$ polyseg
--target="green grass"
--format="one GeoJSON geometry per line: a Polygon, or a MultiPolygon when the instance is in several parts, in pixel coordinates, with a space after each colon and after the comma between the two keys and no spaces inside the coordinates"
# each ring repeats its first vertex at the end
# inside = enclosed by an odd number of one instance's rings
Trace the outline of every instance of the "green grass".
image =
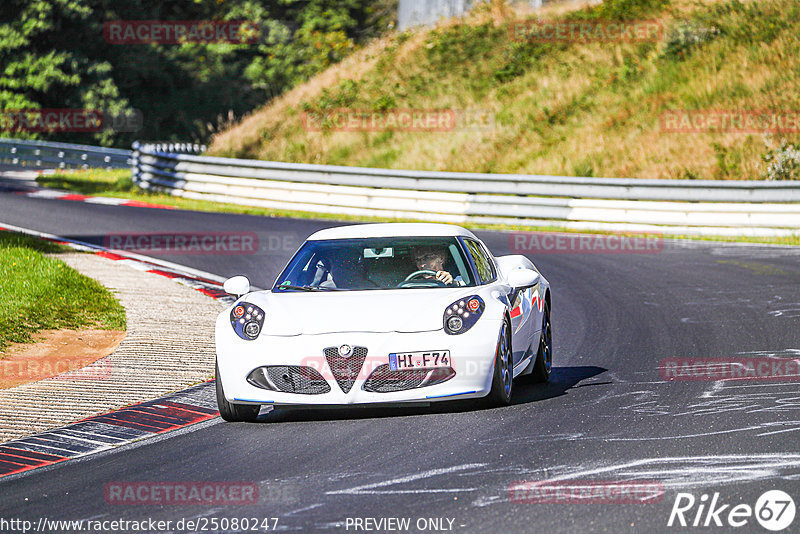
{"type": "MultiPolygon", "coordinates": [[[[268,217],[329,220],[356,222],[430,222],[416,219],[398,219],[383,217],[358,216],[345,214],[332,214],[262,208],[222,203],[206,200],[187,199],[162,193],[152,193],[135,188],[131,191],[122,193],[116,189],[103,190],[102,184],[114,184],[129,178],[120,177],[120,171],[110,171],[94,170],[89,179],[85,173],[55,175],[48,177],[61,185],[61,189],[84,192],[88,189],[93,190],[96,196],[112,196],[156,204],[166,205],[185,210],[209,212],[244,214],[268,217]],[[91,182],[90,186],[85,185],[87,181],[91,182]]],[[[717,236],[664,235],[665,238],[712,241],[758,243],[788,245],[800,245],[800,234],[783,237],[717,236]]],[[[507,225],[493,224],[465,223],[461,226],[473,229],[479,229],[513,231],[534,231],[597,234],[619,234],[619,232],[562,229],[555,226],[507,225]]],[[[644,235],[639,233],[632,233],[628,235],[644,235]]],[[[43,185],[42,178],[38,182],[43,185]]]]}
{"type": "Polygon", "coordinates": [[[89,169],[91,170],[71,171],[66,173],[49,175],[42,175],[37,178],[37,183],[43,187],[67,190],[86,195],[109,194],[116,192],[135,192],[137,188],[132,180],[130,170],[123,169],[113,170],[89,169]]]}
{"type": "Polygon", "coordinates": [[[125,310],[108,290],[94,280],[82,275],[59,260],[44,254],[63,252],[66,248],[47,241],[16,233],[0,231],[0,278],[3,282],[0,286],[0,350],[4,350],[10,343],[29,343],[34,341],[34,334],[39,330],[90,327],[113,330],[124,330],[126,326],[125,310]]]}
{"type": "MultiPolygon", "coordinates": [[[[280,161],[427,170],[567,175],[583,172],[602,177],[732,179],[764,179],[766,170],[761,157],[770,151],[770,143],[759,134],[718,131],[676,132],[663,130],[659,119],[669,111],[766,110],[791,113],[800,108],[798,57],[800,53],[800,3],[795,0],[605,0],[602,4],[565,13],[542,11],[544,20],[658,20],[664,32],[656,42],[524,42],[511,38],[510,31],[523,14],[493,20],[477,17],[386,37],[383,48],[369,49],[378,59],[359,68],[332,67],[326,74],[296,88],[215,137],[209,151],[213,155],[280,161]],[[456,130],[449,132],[342,132],[329,128],[319,131],[303,128],[302,112],[321,113],[343,107],[357,110],[406,109],[486,110],[495,114],[495,126],[487,130],[456,130]]],[[[791,142],[800,140],[797,132],[773,135],[791,142]]]]}

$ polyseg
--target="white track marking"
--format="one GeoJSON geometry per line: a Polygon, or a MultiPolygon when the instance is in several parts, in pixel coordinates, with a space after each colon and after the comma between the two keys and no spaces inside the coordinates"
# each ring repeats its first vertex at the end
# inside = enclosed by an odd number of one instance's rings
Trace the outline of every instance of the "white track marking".
{"type": "Polygon", "coordinates": [[[473,491],[478,488],[451,488],[408,490],[376,490],[376,488],[381,488],[393,485],[402,484],[422,479],[431,478],[436,476],[485,467],[488,464],[478,463],[474,463],[430,470],[415,474],[376,483],[362,485],[343,490],[325,492],[330,495],[339,494],[393,494],[416,493],[440,493],[463,492],[473,491]]]}

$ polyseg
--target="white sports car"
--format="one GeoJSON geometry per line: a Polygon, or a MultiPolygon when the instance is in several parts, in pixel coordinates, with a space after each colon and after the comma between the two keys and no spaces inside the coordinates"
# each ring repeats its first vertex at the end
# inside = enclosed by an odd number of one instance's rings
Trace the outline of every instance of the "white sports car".
{"type": "Polygon", "coordinates": [[[255,421],[261,405],[304,405],[309,406],[390,405],[488,397],[495,406],[510,403],[514,378],[529,374],[534,381],[548,381],[552,359],[549,284],[527,257],[514,255],[495,258],[472,232],[452,224],[398,223],[356,225],[327,229],[312,234],[290,260],[271,290],[250,292],[249,280],[241,275],[225,281],[225,291],[238,297],[235,303],[219,315],[216,322],[216,393],[221,416],[228,421],[255,421]]]}

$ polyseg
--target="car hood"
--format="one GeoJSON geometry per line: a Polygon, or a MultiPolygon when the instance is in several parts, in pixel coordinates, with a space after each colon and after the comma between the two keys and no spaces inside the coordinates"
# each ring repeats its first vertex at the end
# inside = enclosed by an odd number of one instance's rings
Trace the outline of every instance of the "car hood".
{"type": "Polygon", "coordinates": [[[444,309],[456,300],[478,293],[478,287],[465,288],[389,290],[303,293],[299,292],[285,292],[275,293],[264,291],[248,294],[243,300],[259,305],[265,312],[265,320],[262,334],[283,336],[308,335],[342,332],[414,332],[442,330],[444,309]]]}

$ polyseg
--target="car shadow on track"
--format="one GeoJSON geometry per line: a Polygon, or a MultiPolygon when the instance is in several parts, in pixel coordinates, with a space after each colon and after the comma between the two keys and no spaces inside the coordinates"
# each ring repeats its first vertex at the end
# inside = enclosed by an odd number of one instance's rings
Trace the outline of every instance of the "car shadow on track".
{"type": "Polygon", "coordinates": [[[608,370],[602,367],[592,366],[554,367],[551,372],[550,379],[547,383],[533,383],[525,382],[525,378],[515,381],[512,405],[523,404],[545,400],[566,394],[568,390],[579,387],[610,384],[610,381],[600,382],[594,382],[587,384],[579,384],[583,381],[601,374],[608,370]]]}
{"type": "MultiPolygon", "coordinates": [[[[494,409],[486,404],[483,399],[445,401],[433,403],[427,406],[377,407],[328,408],[280,407],[260,417],[258,422],[271,423],[368,419],[377,418],[460,413],[494,409]]],[[[607,384],[611,382],[597,382],[581,385],[580,382],[604,373],[607,369],[595,366],[576,366],[572,367],[553,367],[549,382],[543,384],[529,383],[515,380],[512,406],[527,404],[565,395],[570,389],[587,385],[598,385],[607,384]]]]}

